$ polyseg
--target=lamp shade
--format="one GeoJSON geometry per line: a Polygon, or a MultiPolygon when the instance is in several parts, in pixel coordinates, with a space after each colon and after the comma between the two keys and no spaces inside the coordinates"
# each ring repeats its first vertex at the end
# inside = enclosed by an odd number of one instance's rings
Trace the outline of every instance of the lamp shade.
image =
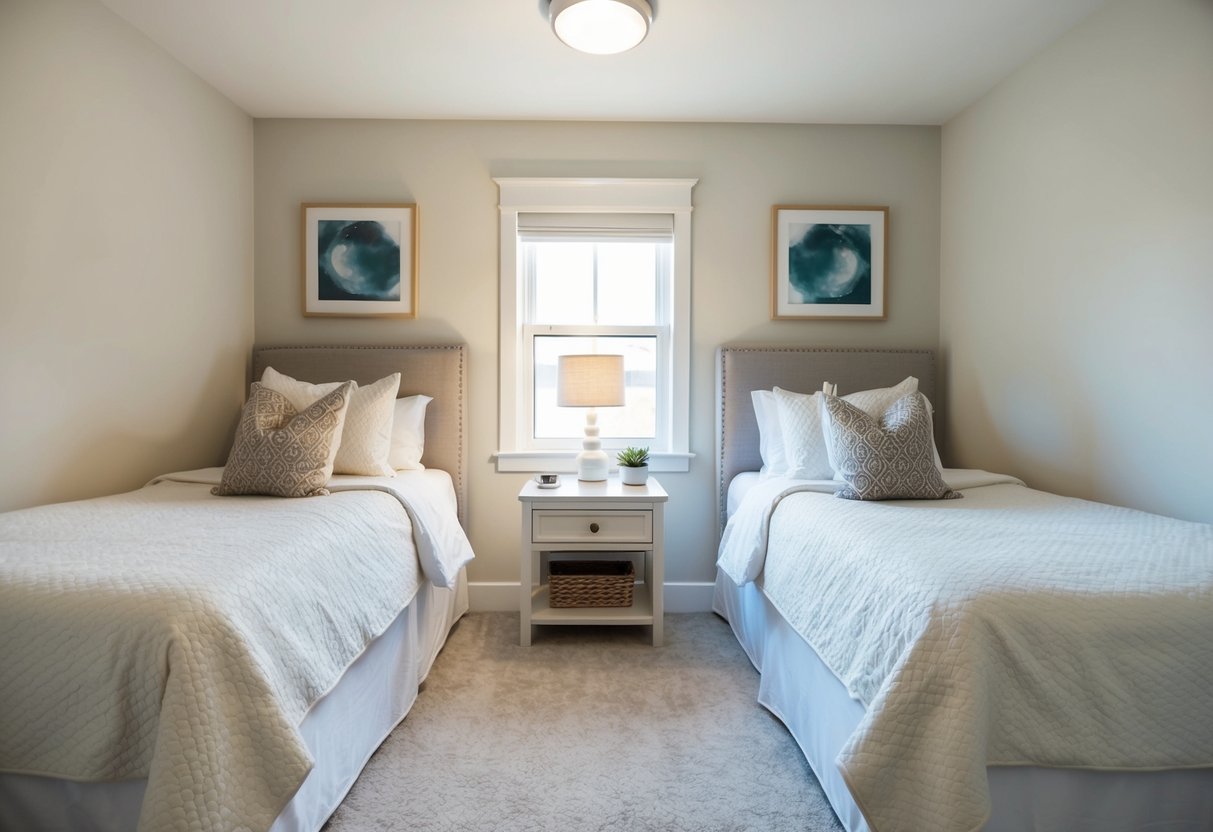
{"type": "Polygon", "coordinates": [[[653,16],[652,8],[648,0],[550,0],[549,15],[552,27],[559,39],[573,48],[586,53],[602,55],[619,53],[635,47],[646,37],[653,16]]]}
{"type": "Polygon", "coordinates": [[[624,406],[625,400],[624,356],[620,355],[604,354],[559,355],[557,379],[557,405],[564,407],[607,407],[624,406]]]}

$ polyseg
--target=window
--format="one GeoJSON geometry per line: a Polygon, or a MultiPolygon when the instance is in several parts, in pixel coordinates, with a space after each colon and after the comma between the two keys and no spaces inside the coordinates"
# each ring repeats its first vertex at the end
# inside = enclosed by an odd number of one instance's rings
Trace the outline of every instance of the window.
{"type": "Polygon", "coordinates": [[[585,411],[555,406],[557,356],[572,353],[617,353],[625,356],[626,406],[598,412],[604,449],[643,444],[651,449],[654,470],[688,470],[689,226],[691,180],[499,180],[501,203],[501,431],[497,470],[573,470],[573,460],[581,445],[585,411]]]}

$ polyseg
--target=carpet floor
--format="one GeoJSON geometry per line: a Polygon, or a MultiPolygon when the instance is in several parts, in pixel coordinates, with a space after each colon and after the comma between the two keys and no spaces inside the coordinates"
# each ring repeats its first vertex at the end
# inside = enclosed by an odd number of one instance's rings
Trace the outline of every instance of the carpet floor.
{"type": "Polygon", "coordinates": [[[380,748],[326,828],[327,832],[367,832],[385,830],[444,830],[510,832],[604,830],[835,832],[841,829],[804,758],[783,725],[755,702],[759,678],[724,621],[711,614],[667,615],[665,647],[654,649],[642,628],[541,628],[531,649],[518,646],[518,615],[486,613],[466,615],[453,631],[409,715],[380,748]]]}

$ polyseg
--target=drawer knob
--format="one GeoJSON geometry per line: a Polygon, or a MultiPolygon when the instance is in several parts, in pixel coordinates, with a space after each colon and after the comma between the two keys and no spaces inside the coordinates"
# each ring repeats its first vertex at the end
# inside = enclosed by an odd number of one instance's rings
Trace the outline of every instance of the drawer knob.
{"type": "Polygon", "coordinates": [[[600,527],[598,523],[591,523],[589,527],[591,533],[598,533],[600,527]]]}

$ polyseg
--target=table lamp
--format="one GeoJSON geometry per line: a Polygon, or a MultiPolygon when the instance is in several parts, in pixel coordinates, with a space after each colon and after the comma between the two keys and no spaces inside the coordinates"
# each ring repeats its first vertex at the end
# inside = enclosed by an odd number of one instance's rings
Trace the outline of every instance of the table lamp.
{"type": "Polygon", "coordinates": [[[606,479],[609,466],[608,456],[601,448],[596,408],[624,406],[625,384],[623,355],[596,354],[558,356],[557,391],[557,405],[563,407],[588,407],[584,430],[583,449],[577,458],[578,479],[584,481],[602,481],[606,479]]]}

